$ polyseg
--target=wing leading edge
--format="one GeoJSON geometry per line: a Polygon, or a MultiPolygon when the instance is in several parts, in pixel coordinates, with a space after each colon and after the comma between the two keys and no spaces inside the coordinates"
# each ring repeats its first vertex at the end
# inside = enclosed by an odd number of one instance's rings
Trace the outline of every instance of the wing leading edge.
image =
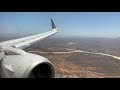
{"type": "Polygon", "coordinates": [[[0,43],[0,46],[10,46],[18,48],[22,48],[22,49],[31,45],[41,40],[53,35],[53,34],[57,33],[57,29],[54,23],[53,19],[51,19],[52,30],[47,32],[35,35],[22,38],[11,40],[5,41],[0,43]]]}

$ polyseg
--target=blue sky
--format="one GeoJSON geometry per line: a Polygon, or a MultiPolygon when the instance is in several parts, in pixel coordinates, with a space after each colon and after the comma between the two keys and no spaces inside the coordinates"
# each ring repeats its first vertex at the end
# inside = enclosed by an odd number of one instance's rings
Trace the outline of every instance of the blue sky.
{"type": "Polygon", "coordinates": [[[45,32],[50,30],[51,29],[50,20],[51,16],[53,18],[59,30],[59,33],[56,35],[67,36],[75,36],[92,37],[120,37],[120,12],[0,12],[0,33],[8,33],[10,34],[15,33],[24,34],[22,33],[29,34],[35,34],[45,32]]]}

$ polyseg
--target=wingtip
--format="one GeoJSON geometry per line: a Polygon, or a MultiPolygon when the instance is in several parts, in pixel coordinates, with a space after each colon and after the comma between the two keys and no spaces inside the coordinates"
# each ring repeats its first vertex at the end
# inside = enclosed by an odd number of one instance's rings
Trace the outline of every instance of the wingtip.
{"type": "Polygon", "coordinates": [[[52,29],[56,29],[56,26],[52,18],[51,17],[51,21],[52,29]]]}

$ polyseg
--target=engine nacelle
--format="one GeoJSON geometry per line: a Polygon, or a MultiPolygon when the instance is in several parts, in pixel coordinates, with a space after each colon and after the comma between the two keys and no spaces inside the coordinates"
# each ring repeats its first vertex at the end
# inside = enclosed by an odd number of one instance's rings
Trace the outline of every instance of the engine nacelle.
{"type": "Polygon", "coordinates": [[[1,72],[1,77],[4,78],[54,78],[55,74],[54,68],[51,62],[47,59],[41,56],[34,54],[28,53],[24,55],[9,55],[5,56],[1,62],[1,68],[0,66],[1,72]]]}

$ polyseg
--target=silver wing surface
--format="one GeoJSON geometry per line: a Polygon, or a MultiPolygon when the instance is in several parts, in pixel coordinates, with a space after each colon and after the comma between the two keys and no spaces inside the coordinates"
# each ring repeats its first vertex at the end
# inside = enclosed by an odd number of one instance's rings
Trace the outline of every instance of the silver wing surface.
{"type": "Polygon", "coordinates": [[[50,36],[56,33],[57,33],[57,29],[52,19],[51,20],[52,30],[47,32],[35,35],[22,38],[10,40],[6,41],[0,42],[0,47],[3,47],[6,46],[4,47],[8,46],[22,49],[31,45],[37,42],[50,36]]]}

